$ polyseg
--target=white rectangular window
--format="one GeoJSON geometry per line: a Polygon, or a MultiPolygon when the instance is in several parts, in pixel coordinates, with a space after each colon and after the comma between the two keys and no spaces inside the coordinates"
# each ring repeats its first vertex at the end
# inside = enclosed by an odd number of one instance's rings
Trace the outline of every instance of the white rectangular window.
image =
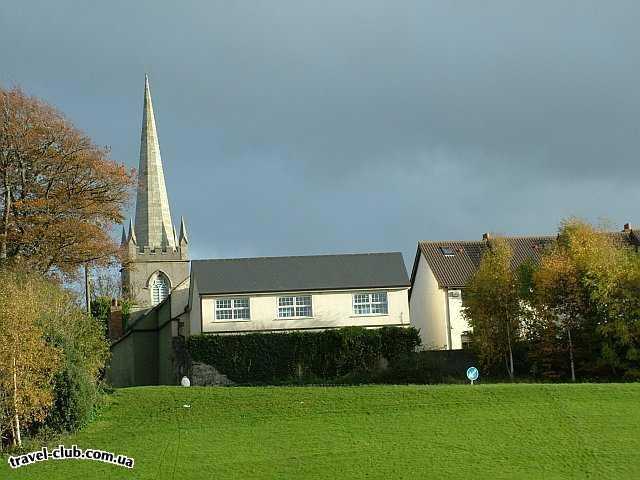
{"type": "Polygon", "coordinates": [[[358,315],[379,314],[388,314],[387,292],[371,292],[369,293],[358,293],[353,295],[353,307],[354,313],[358,315]]]}
{"type": "Polygon", "coordinates": [[[285,296],[278,298],[278,318],[304,317],[312,317],[312,307],[311,296],[285,296]]]}
{"type": "Polygon", "coordinates": [[[249,298],[227,298],[223,299],[216,299],[216,320],[250,320],[250,315],[249,298]]]}

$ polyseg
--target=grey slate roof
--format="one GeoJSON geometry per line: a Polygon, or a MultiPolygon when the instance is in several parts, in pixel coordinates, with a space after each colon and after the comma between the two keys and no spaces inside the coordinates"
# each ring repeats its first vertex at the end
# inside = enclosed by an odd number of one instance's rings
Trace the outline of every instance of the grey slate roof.
{"type": "Polygon", "coordinates": [[[192,261],[191,276],[201,294],[229,294],[271,292],[286,292],[343,289],[356,289],[402,287],[409,287],[410,285],[401,252],[385,253],[299,256],[201,260],[192,261]]]}

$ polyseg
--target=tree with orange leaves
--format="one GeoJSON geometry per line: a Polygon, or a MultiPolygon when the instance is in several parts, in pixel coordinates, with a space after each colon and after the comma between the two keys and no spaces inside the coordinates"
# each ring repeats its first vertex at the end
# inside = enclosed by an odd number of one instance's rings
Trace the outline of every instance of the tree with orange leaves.
{"type": "Polygon", "coordinates": [[[123,220],[122,212],[128,201],[134,175],[132,171],[109,159],[109,148],[96,146],[89,137],[78,129],[60,112],[40,99],[28,96],[20,88],[0,89],[0,263],[20,263],[37,272],[74,275],[81,264],[88,262],[104,264],[115,258],[119,249],[110,235],[111,228],[123,220]]]}
{"type": "Polygon", "coordinates": [[[576,219],[570,219],[562,222],[557,241],[543,256],[539,266],[533,277],[533,297],[539,328],[538,356],[548,358],[555,356],[561,358],[565,352],[571,379],[575,382],[577,367],[594,372],[606,354],[607,335],[617,333],[622,328],[635,323],[640,306],[637,282],[640,273],[636,253],[621,245],[616,245],[611,236],[587,223],[576,219]]]}
{"type": "Polygon", "coordinates": [[[32,275],[4,271],[0,271],[0,433],[9,432],[14,446],[22,446],[21,430],[33,423],[44,420],[54,401],[53,378],[59,367],[61,350],[46,341],[45,332],[40,318],[42,314],[39,304],[42,300],[42,280],[32,275]]]}

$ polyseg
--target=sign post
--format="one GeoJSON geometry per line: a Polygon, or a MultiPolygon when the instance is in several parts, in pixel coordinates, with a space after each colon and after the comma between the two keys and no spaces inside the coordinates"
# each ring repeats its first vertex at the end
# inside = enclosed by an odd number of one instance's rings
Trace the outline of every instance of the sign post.
{"type": "Polygon", "coordinates": [[[472,386],[476,380],[479,378],[479,372],[477,368],[475,367],[469,367],[466,372],[467,377],[470,381],[472,386]]]}

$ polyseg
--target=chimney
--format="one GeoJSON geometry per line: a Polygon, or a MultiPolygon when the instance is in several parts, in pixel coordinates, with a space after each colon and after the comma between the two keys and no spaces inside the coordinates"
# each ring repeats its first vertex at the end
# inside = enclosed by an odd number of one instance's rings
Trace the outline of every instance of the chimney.
{"type": "Polygon", "coordinates": [[[108,336],[111,341],[115,340],[119,338],[123,335],[123,325],[122,312],[121,307],[117,299],[112,299],[110,311],[109,315],[108,330],[108,336]]]}
{"type": "Polygon", "coordinates": [[[482,237],[483,240],[486,241],[490,240],[491,236],[490,237],[490,233],[486,232],[488,233],[484,233],[482,237]]]}
{"type": "Polygon", "coordinates": [[[624,230],[625,232],[631,230],[631,228],[630,223],[625,223],[623,228],[623,232],[624,230]]]}

